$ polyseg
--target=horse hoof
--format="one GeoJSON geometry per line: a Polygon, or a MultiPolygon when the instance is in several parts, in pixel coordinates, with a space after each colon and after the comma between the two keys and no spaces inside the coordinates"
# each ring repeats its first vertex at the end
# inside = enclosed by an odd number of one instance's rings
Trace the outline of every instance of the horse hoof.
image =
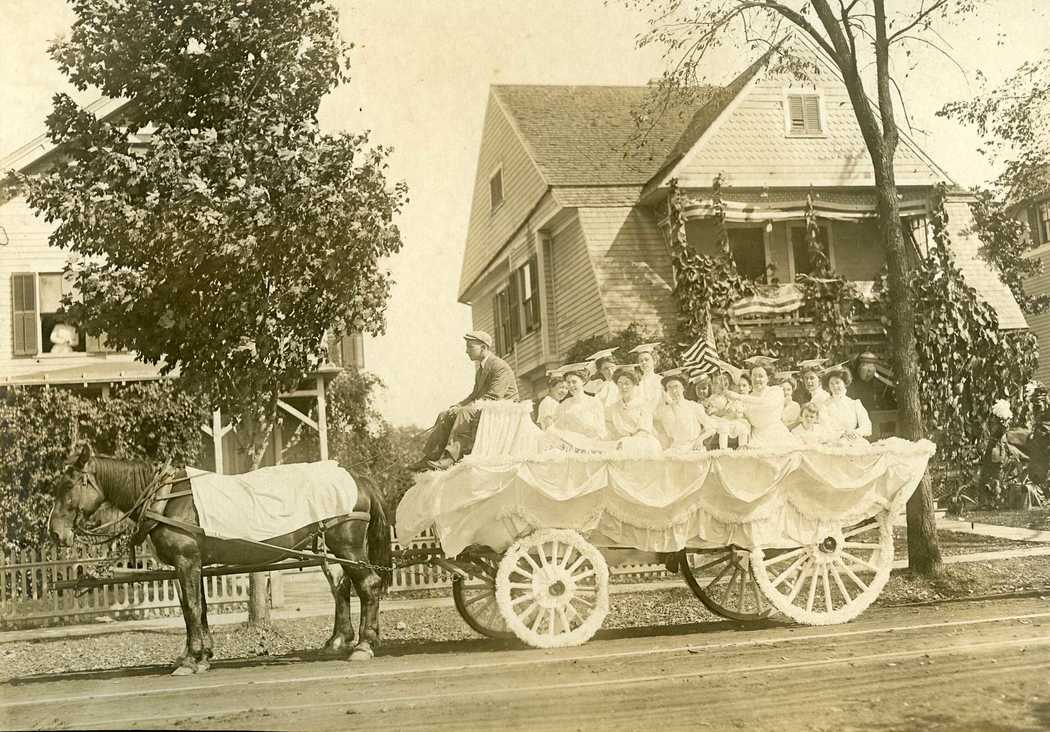
{"type": "Polygon", "coordinates": [[[172,671],[171,676],[186,676],[195,674],[197,670],[194,666],[180,665],[172,671]]]}
{"type": "Polygon", "coordinates": [[[374,653],[371,648],[358,646],[354,649],[350,655],[349,659],[351,662],[358,661],[366,661],[374,659],[374,653]]]}

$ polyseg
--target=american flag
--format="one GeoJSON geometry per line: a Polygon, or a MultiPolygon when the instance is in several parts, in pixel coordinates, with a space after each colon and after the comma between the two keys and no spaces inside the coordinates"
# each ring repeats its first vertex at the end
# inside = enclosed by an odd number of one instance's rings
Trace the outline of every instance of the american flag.
{"type": "Polygon", "coordinates": [[[720,368],[716,349],[706,337],[701,337],[682,354],[682,367],[693,377],[703,374],[709,374],[718,372],[720,368]]]}

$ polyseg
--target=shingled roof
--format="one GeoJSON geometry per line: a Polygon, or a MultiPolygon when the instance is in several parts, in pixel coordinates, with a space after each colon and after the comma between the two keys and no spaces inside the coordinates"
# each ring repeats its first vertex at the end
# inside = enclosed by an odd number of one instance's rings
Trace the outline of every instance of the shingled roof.
{"type": "Polygon", "coordinates": [[[660,169],[692,119],[697,107],[709,100],[720,87],[699,88],[691,99],[681,98],[660,105],[655,87],[637,86],[565,86],[499,85],[493,91],[507,112],[548,185],[593,187],[616,185],[643,185],[660,169]]]}

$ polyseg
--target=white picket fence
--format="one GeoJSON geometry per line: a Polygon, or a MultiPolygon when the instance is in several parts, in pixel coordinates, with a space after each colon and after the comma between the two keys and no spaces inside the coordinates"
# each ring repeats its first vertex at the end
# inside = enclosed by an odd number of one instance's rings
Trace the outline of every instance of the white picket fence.
{"type": "MultiPolygon", "coordinates": [[[[0,568],[0,628],[7,628],[83,622],[94,618],[135,619],[179,614],[180,603],[176,580],[136,580],[79,591],[52,592],[54,582],[76,579],[93,569],[98,558],[82,547],[62,550],[49,546],[42,549],[12,552],[2,557],[0,568]]],[[[205,577],[205,590],[210,613],[238,611],[246,607],[248,595],[248,574],[205,577]]],[[[390,592],[449,588],[452,579],[447,571],[430,562],[394,569],[390,592]]],[[[665,572],[663,566],[642,564],[616,567],[611,572],[622,581],[643,581],[663,576],[665,572]]],[[[134,568],[126,560],[115,564],[115,568],[127,570],[153,570],[165,568],[150,552],[139,551],[134,568]]],[[[431,532],[409,542],[408,548],[435,548],[439,544],[431,532]]],[[[283,591],[279,580],[274,582],[272,596],[275,606],[281,606],[283,591]]],[[[402,559],[402,550],[392,532],[394,565],[402,559]]]]}

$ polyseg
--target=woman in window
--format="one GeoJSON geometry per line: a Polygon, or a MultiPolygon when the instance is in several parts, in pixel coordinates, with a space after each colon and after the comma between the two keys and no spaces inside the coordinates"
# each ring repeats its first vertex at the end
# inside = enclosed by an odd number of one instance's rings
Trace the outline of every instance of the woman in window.
{"type": "Polygon", "coordinates": [[[822,423],[832,438],[854,441],[869,437],[872,433],[872,425],[867,411],[859,400],[853,399],[845,395],[852,378],[848,370],[836,369],[825,375],[825,384],[830,396],[820,406],[822,423]]]}
{"type": "Polygon", "coordinates": [[[633,368],[621,367],[614,373],[614,381],[619,390],[620,399],[606,410],[606,431],[609,438],[616,441],[616,449],[635,454],[652,454],[660,452],[661,446],[655,435],[652,414],[642,399],[638,389],[639,377],[633,368]]]}

